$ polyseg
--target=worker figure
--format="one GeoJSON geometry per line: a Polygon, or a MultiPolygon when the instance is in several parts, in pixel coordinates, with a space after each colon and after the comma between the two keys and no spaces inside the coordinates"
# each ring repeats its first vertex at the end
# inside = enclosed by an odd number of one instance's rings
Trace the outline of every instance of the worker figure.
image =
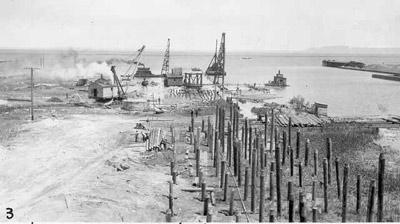
{"type": "Polygon", "coordinates": [[[158,103],[160,106],[160,97],[158,97],[158,103]]]}
{"type": "Polygon", "coordinates": [[[138,132],[136,130],[135,137],[135,142],[138,142],[138,132]]]}
{"type": "Polygon", "coordinates": [[[196,119],[198,116],[198,109],[196,109],[195,111],[196,119]]]}
{"type": "Polygon", "coordinates": [[[163,137],[160,143],[160,147],[162,151],[163,150],[167,148],[167,140],[164,138],[163,137]]]}
{"type": "Polygon", "coordinates": [[[146,142],[149,138],[147,133],[143,134],[142,133],[143,138],[143,142],[146,142]]]}

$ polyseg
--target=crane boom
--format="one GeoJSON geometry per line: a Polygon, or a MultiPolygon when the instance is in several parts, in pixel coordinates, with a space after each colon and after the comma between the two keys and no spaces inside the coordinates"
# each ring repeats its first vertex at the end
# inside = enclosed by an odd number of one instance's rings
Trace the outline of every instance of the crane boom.
{"type": "Polygon", "coordinates": [[[216,51],[205,73],[209,76],[214,76],[214,79],[213,84],[220,84],[220,78],[222,82],[222,85],[224,85],[224,77],[226,76],[225,67],[225,33],[222,33],[222,34],[219,51],[218,52],[216,51]]]}
{"type": "Polygon", "coordinates": [[[111,70],[113,74],[114,83],[117,87],[118,91],[118,98],[123,99],[121,98],[125,98],[126,94],[125,96],[125,91],[124,91],[120,82],[118,78],[117,74],[115,70],[115,66],[111,66],[111,70]]]}
{"type": "Polygon", "coordinates": [[[125,91],[127,94],[128,90],[129,84],[133,79],[138,67],[141,63],[140,64],[140,59],[145,48],[145,45],[144,45],[136,51],[138,52],[138,53],[136,57],[133,59],[131,64],[127,71],[125,73],[124,79],[121,80],[124,81],[125,81],[126,88],[125,91]]]}
{"type": "Polygon", "coordinates": [[[169,72],[169,64],[170,48],[170,40],[168,37],[167,47],[165,52],[164,59],[161,71],[162,76],[163,75],[167,75],[169,72]]]}

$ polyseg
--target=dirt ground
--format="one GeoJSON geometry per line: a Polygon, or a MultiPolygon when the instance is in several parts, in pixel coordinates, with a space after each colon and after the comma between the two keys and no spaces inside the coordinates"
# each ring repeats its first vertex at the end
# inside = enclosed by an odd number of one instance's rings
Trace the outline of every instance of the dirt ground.
{"type": "MultiPolygon", "coordinates": [[[[31,122],[23,121],[17,126],[2,127],[2,131],[14,128],[13,135],[1,142],[0,186],[1,208],[9,207],[14,209],[14,216],[13,221],[115,221],[159,221],[164,220],[164,216],[159,212],[166,207],[167,200],[163,200],[167,187],[166,182],[170,178],[160,166],[144,166],[142,162],[144,155],[144,143],[136,143],[133,136],[135,132],[133,128],[140,118],[138,117],[115,115],[73,114],[62,118],[48,117],[31,122]],[[119,172],[112,165],[121,161],[131,168],[119,172]]],[[[4,215],[0,221],[6,221],[4,215]]]]}

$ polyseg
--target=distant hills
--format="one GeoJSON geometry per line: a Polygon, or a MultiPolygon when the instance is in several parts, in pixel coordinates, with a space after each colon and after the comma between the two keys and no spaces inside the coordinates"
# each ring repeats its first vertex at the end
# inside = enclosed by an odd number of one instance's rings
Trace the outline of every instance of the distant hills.
{"type": "Polygon", "coordinates": [[[400,48],[356,48],[345,46],[323,46],[325,47],[315,48],[311,48],[304,51],[302,52],[306,53],[327,54],[400,54],[400,48]]]}

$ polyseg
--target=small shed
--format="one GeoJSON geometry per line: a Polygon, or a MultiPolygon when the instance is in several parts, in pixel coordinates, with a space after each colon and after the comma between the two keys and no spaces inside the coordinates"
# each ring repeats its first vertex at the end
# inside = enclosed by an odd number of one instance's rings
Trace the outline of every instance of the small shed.
{"type": "Polygon", "coordinates": [[[92,99],[101,100],[110,99],[116,97],[118,97],[118,89],[116,85],[113,85],[108,82],[104,82],[102,79],[102,78],[93,82],[88,85],[88,97],[92,99]]]}
{"type": "Polygon", "coordinates": [[[327,115],[327,110],[328,106],[327,104],[319,103],[315,102],[314,105],[314,112],[316,116],[321,117],[326,117],[327,115]]]}
{"type": "Polygon", "coordinates": [[[169,74],[165,80],[165,85],[166,87],[173,86],[182,86],[183,84],[183,76],[181,75],[177,75],[169,74]]]}

